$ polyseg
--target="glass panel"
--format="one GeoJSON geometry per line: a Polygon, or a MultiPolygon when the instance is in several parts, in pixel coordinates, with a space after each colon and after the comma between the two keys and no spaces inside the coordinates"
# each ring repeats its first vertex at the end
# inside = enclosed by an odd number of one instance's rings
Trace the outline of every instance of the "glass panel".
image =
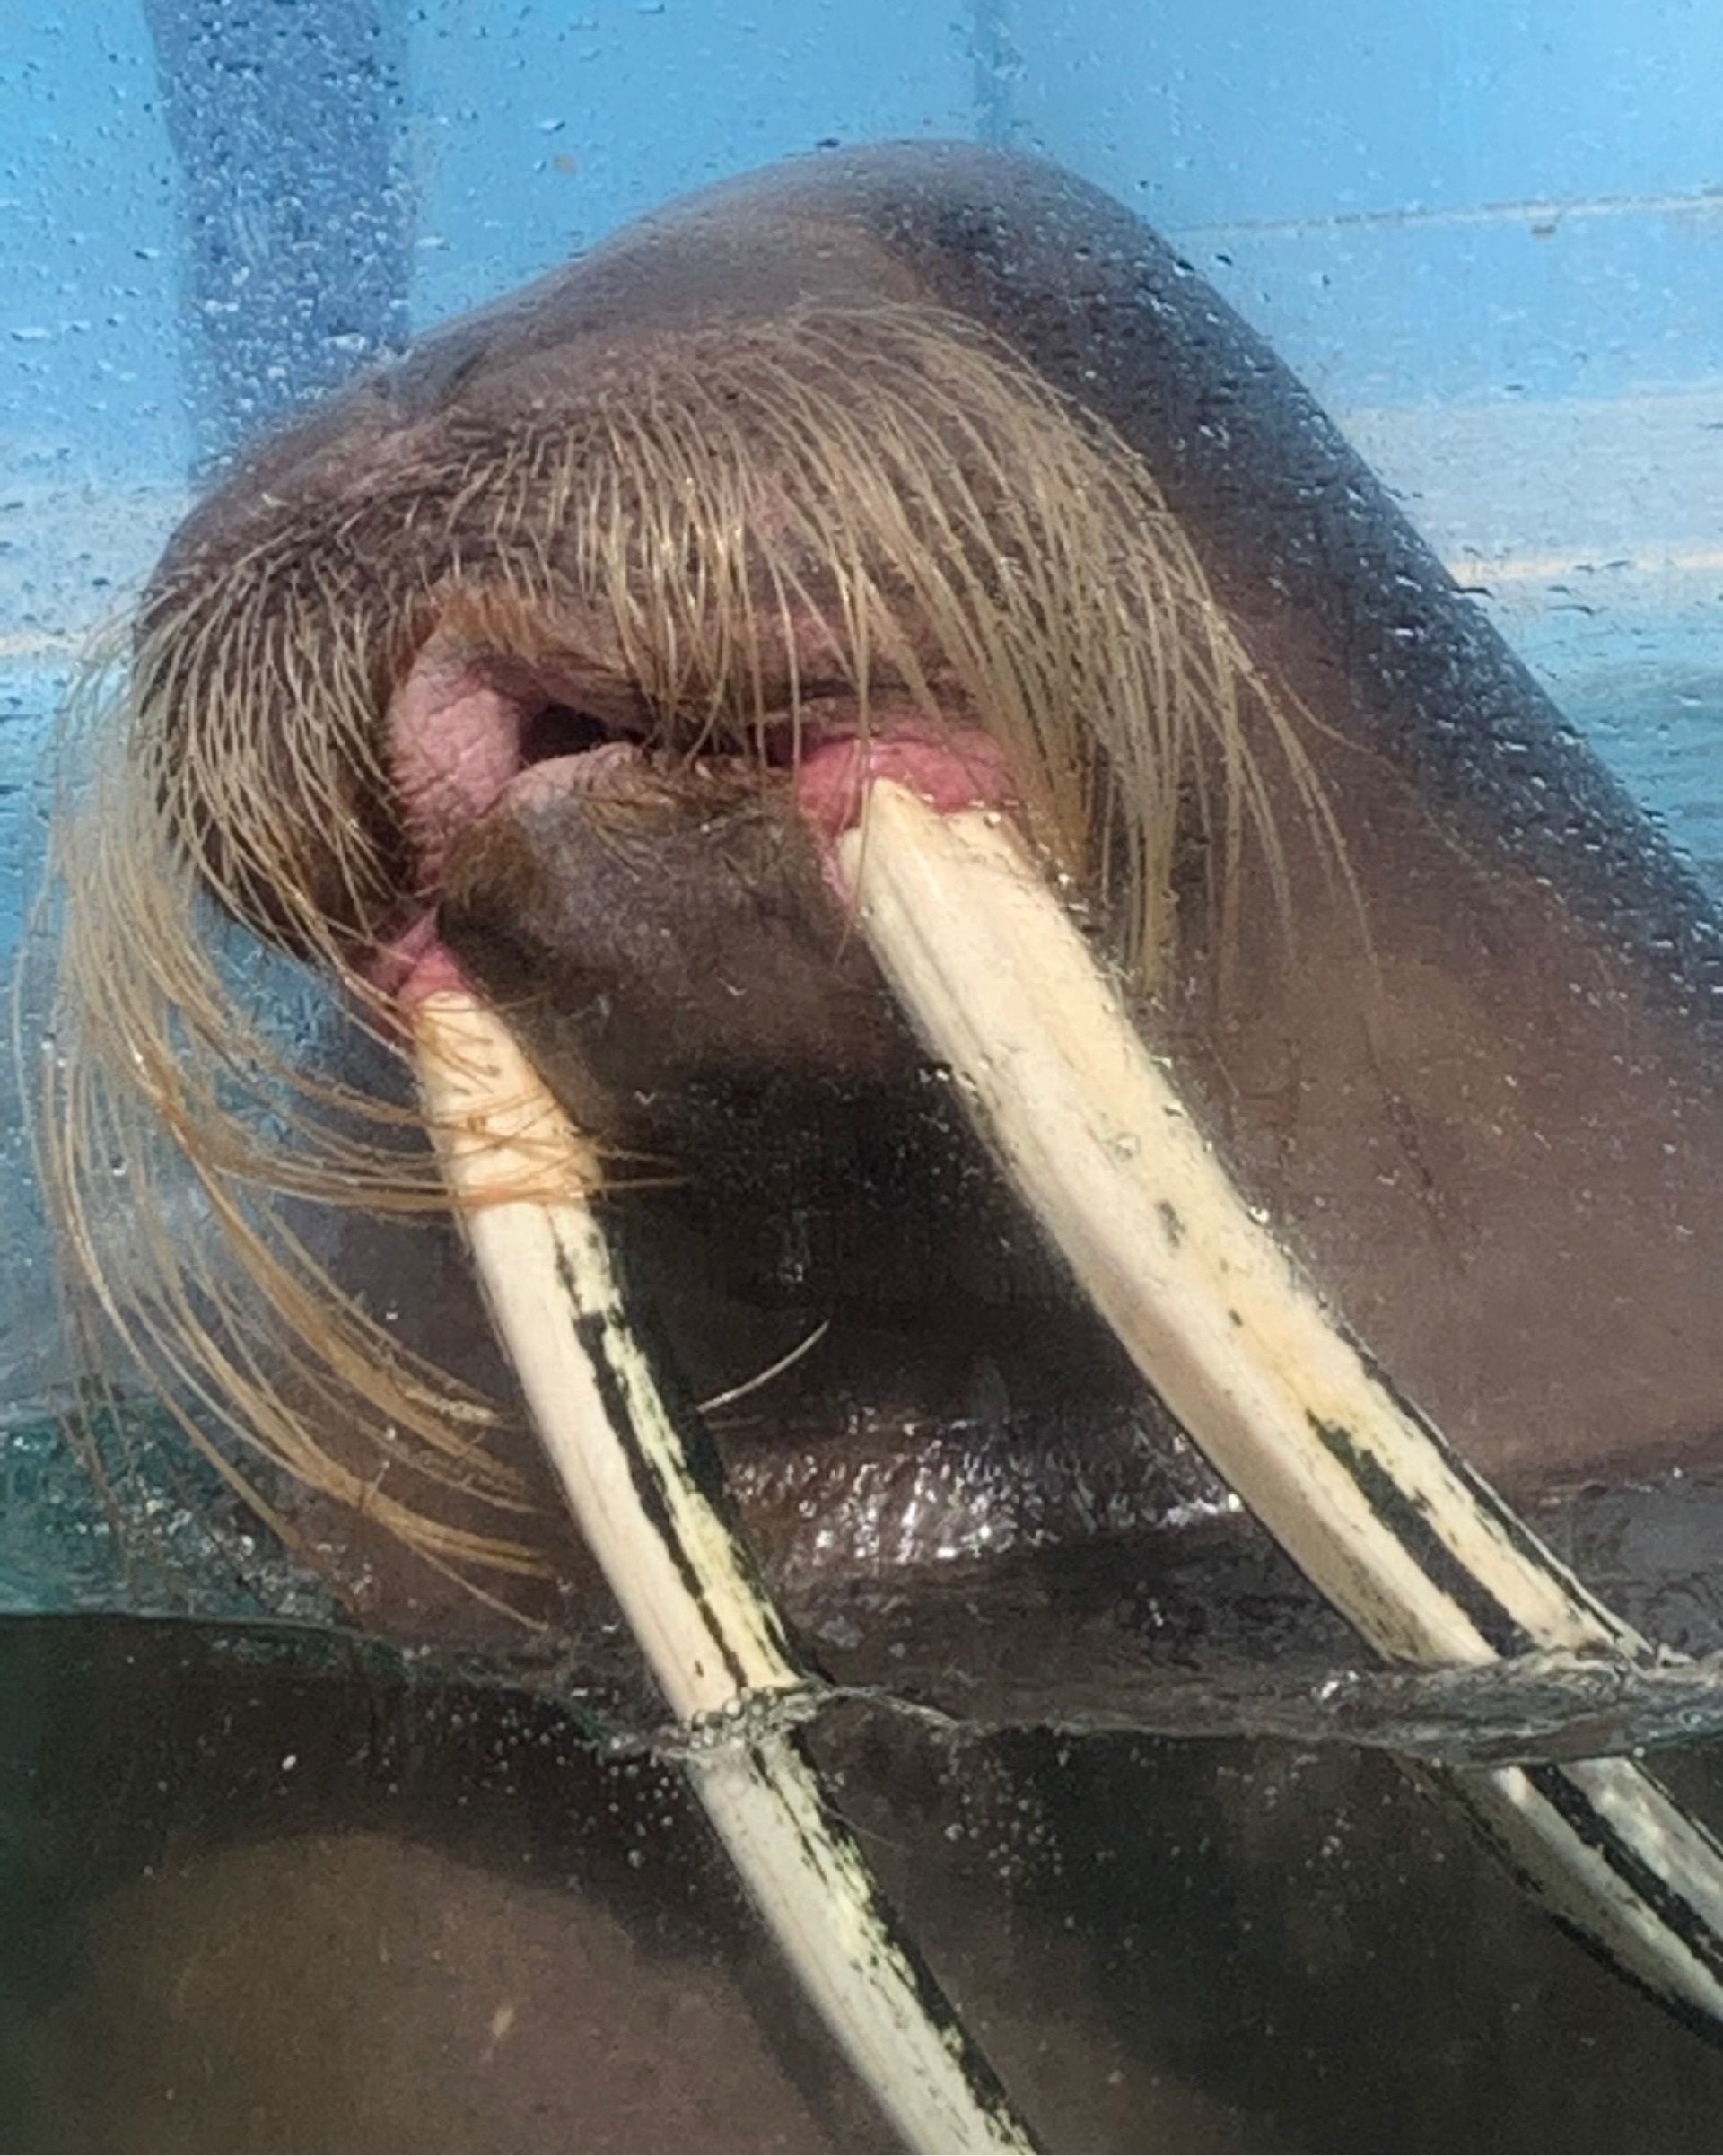
{"type": "MultiPolygon", "coordinates": [[[[914,2130],[907,2066],[859,2075],[727,1862],[709,1757],[807,1758],[909,1941],[1032,2134],[1054,2146],[1710,2146],[1723,1956],[1715,1873],[1719,1381],[1719,500],[1723,481],[1712,33],[1690,8],[1144,4],[619,5],[15,0],[0,41],[8,215],[0,227],[0,931],[19,985],[0,1182],[0,1891],[8,1898],[0,2070],[17,2146],[874,2147],[914,2130]],[[416,1102],[409,1013],[456,979],[499,1010],[610,1172],[599,1215],[651,1371],[685,1428],[704,1429],[805,1682],[691,1734],[674,1717],[567,1512],[489,1324],[416,1102]],[[1026,837],[1200,1146],[1201,1217],[1160,1196],[1153,1249],[1114,1301],[883,982],[879,929],[845,911],[843,841],[867,777],[1026,837]],[[1511,1511],[1433,1460],[1413,1398],[1511,1511]],[[1381,1415],[1373,1437],[1311,1375],[1323,1356],[1381,1415]],[[1218,1249],[1269,1250],[1247,1313],[1218,1249]],[[1173,1344],[1148,1368],[1127,1320],[1140,1303],[1173,1344]]],[[[1094,1235],[1144,1189],[1133,1125],[1094,1235]]]]}

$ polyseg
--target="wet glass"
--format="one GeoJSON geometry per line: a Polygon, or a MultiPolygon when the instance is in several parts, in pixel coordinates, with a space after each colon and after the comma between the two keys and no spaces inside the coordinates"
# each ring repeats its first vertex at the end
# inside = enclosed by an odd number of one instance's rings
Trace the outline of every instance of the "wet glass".
{"type": "MultiPolygon", "coordinates": [[[[1201,281],[1250,324],[1338,424],[1476,609],[1668,842],[1654,877],[1594,909],[1657,951],[1650,898],[1679,878],[1683,924],[1658,968],[1696,1038],[1722,875],[1717,751],[1719,206],[1709,162],[1722,43],[1692,11],[1140,5],[542,5],[24,2],[0,32],[0,102],[8,120],[0,433],[0,930],[53,954],[57,903],[31,925],[57,788],[49,738],[103,650],[120,670],[146,580],[197,495],[233,470],[246,445],[430,330],[699,187],[860,145],[944,139],[1056,160],[1166,236],[1177,278],[1201,281]]],[[[1482,1846],[1443,1784],[1454,1769],[1640,1757],[1694,1815],[1719,1826],[1715,1450],[1695,1440],[1696,1410],[1649,1408],[1547,1471],[1506,1470],[1535,1529],[1623,1617],[1697,1661],[1627,1670],[1534,1656],[1470,1673],[1379,1664],[1159,1415],[1124,1416],[1110,1342],[1045,1318],[1050,1299],[949,1344],[940,1414],[866,1398],[815,1335],[834,1256],[818,1239],[855,1232],[905,1295],[974,1297],[1035,1237],[964,1169],[949,1193],[978,1258],[956,1288],[885,1221],[946,1168],[862,1148],[800,1239],[730,1245],[739,1293],[714,1362],[686,1339],[769,1570],[818,1677],[795,1706],[818,1765],[921,1953],[1049,2146],[1708,2148],[1723,2081],[1710,2034],[1592,1961],[1482,1846]],[[774,1424],[783,1353],[806,1354],[794,1398],[834,1402],[832,1429],[774,1424]]],[[[689,1792],[666,1715],[612,1603],[590,1576],[533,1603],[529,1625],[496,1617],[513,1588],[416,1571],[262,1472],[274,1526],[189,1444],[162,1392],[70,1325],[33,1166],[25,1098],[58,1048],[40,964],[21,975],[18,1074],[6,1082],[0,1314],[0,2139],[12,2147],[896,2145],[750,1909],[689,1792]]],[[[1701,1084],[1678,1074],[1594,1117],[1600,1188],[1612,1162],[1663,1155],[1696,1256],[1679,1293],[1597,1220],[1596,1264],[1621,1317],[1621,1396],[1674,1395],[1719,1196],[1701,1084]]],[[[378,1323],[417,1352],[480,1330],[459,1254],[399,1226],[303,1224],[320,1259],[353,1266],[378,1323]]],[[[1451,665],[1457,729],[1417,769],[1433,798],[1485,725],[1511,766],[1515,690],[1382,559],[1378,618],[1409,682],[1451,665]]],[[[1512,1122],[1474,1074],[1454,1079],[1444,1113],[1384,1111],[1400,1149],[1378,1178],[1468,1250],[1468,1147],[1512,1122]]],[[[1299,1247],[1404,1300],[1366,1177],[1305,1205],[1299,1247]]],[[[292,1054],[347,1071],[331,1047],[331,1000],[293,960],[224,942],[292,1054]]],[[[1610,823],[1600,780],[1515,811],[1527,893],[1570,877],[1579,811],[1610,823]]],[[[1444,1336],[1437,1381],[1462,1404],[1526,1359],[1510,1266],[1500,1319],[1444,1336]]],[[[646,1178],[634,1203],[634,1272],[676,1336],[664,1249],[710,1232],[646,1178]]],[[[1220,369],[1190,429],[1204,470],[1254,454],[1253,381],[1220,369]]],[[[1319,610],[1374,507],[1338,489],[1299,565],[1319,610]]],[[[136,1290],[154,1261],[131,1243],[126,1155],[98,1162],[101,1237],[136,1290]]],[[[585,747],[586,713],[548,713],[555,749],[585,747]]],[[[1028,256],[988,259],[1001,314],[1028,256]]],[[[1229,1123],[1227,1143],[1270,1186],[1280,1170],[1229,1123]]],[[[1649,1052],[1625,1033],[1611,1050],[1629,1088],[1649,1052]]],[[[784,1124],[785,1154],[819,1145],[826,1126],[784,1124]]]]}

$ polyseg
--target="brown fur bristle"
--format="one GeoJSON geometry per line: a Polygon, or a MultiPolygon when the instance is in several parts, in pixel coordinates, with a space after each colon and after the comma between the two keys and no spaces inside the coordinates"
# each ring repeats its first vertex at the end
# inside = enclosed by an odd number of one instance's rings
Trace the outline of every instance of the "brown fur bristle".
{"type": "Polygon", "coordinates": [[[525,1572],[540,1562],[509,1521],[529,1501],[520,1476],[489,1448],[499,1411],[416,1358],[327,1276],[283,1211],[282,1198],[406,1213],[447,1205],[407,1088],[371,1094],[310,1068],[232,951],[233,921],[310,960],[345,989],[389,1053],[399,1052],[389,1012],[358,962],[401,906],[408,847],[390,801],[384,733],[389,698],[433,629],[529,661],[573,644],[643,710],[663,749],[757,753],[765,728],[800,723],[791,618],[818,620],[830,670],[866,711],[882,685],[930,712],[958,705],[1001,741],[1038,838],[1116,928],[1121,962],[1151,981],[1175,935],[1175,849],[1200,817],[1211,891],[1229,903],[1245,844],[1258,843],[1276,887],[1275,802],[1295,801],[1332,849],[1328,816],[1299,738],[1308,720],[1266,688],[1141,460],[968,320],[927,307],[809,308],[778,320],[684,335],[593,378],[579,399],[520,428],[450,416],[380,472],[354,471],[247,515],[241,544],[189,544],[171,558],[146,605],[127,685],[73,734],[71,756],[93,755],[93,777],[60,822],[53,870],[66,897],[54,1043],[40,1084],[40,1150],[69,1268],[96,1320],[113,1328],[226,1475],[243,1479],[248,1450],[375,1520],[433,1562],[464,1572],[525,1572]],[[496,1517],[494,1533],[449,1525],[437,1491],[453,1486],[496,1517]],[[119,1266],[103,1222],[119,1178],[139,1258],[119,1266]],[[190,1188],[200,1225],[188,1236],[171,1206],[190,1188]],[[324,1423],[346,1433],[339,1459],[316,1434],[324,1423]]]}

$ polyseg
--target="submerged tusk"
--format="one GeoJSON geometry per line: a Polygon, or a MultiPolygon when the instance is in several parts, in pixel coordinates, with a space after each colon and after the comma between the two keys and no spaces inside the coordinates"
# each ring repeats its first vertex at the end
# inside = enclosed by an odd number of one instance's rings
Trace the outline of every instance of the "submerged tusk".
{"type": "MultiPolygon", "coordinates": [[[[862,824],[837,842],[837,867],[891,987],[927,1046],[956,1074],[969,1113],[1013,1184],[1147,1380],[1225,1479],[1325,1596],[1385,1656],[1409,1662],[1477,1662],[1539,1647],[1605,1652],[1646,1660],[1658,1652],[1599,1603],[1452,1450],[1351,1338],[1238,1190],[1072,925],[1000,817],[982,811],[944,817],[896,784],[875,784],[862,824]]],[[[1442,1777],[1518,1873],[1586,1942],[1715,2040],[1723,2040],[1723,1846],[1631,1760],[1446,1772],[1442,1777]]]]}
{"type": "Polygon", "coordinates": [[[765,1924],[876,2101],[914,2151],[1017,2151],[1034,2145],[881,1897],[853,1835],[829,1808],[803,1741],[771,1705],[792,1701],[810,1682],[747,1552],[714,1494],[716,1464],[702,1428],[667,1407],[629,1319],[590,1196],[599,1182],[594,1151],[561,1113],[500,1021],[473,998],[451,993],[431,996],[415,1012],[417,1064],[429,1118],[495,1326],[516,1371],[544,1447],[571,1508],[675,1714],[692,1727],[687,1766],[695,1791],[765,1924]]]}

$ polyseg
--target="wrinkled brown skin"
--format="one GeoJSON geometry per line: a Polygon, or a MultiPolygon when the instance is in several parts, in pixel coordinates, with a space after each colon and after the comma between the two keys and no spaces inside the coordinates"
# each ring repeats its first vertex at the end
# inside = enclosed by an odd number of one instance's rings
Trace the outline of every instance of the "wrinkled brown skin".
{"type": "MultiPolygon", "coordinates": [[[[1703,897],[1265,346],[1125,211],[1053,169],[952,146],[832,156],[721,189],[644,224],[511,302],[428,337],[410,358],[266,450],[187,526],[174,559],[242,545],[265,495],[327,501],[429,455],[450,420],[526,414],[630,348],[815,297],[928,299],[972,313],[1142,452],[1264,670],[1321,723],[1309,744],[1367,910],[1377,967],[1296,816],[1286,817],[1290,925],[1251,866],[1238,948],[1224,954],[1193,863],[1179,972],[1151,1020],[1240,1173],[1374,1352],[1481,1467],[1522,1494],[1703,1455],[1723,1403],[1723,1117],[1716,1086],[1723,947],[1703,897]]],[[[1055,1567],[973,1572],[949,1619],[958,1667],[1029,1657],[1047,1670],[1100,1605],[1115,1646],[1201,1648],[1204,1588],[1230,1565],[1225,1651],[1273,1651],[1285,1578],[1255,1542],[1183,1551],[1157,1518],[1203,1480],[1122,1442],[1145,1413],[1123,1370],[1006,1210],[846,936],[780,791],[632,774],[592,799],[553,795],[496,814],[462,838],[448,868],[444,932],[577,1109],[682,1181],[633,1200],[636,1262],[695,1388],[731,1381],[829,1315],[830,1337],[731,1433],[729,1451],[757,1535],[804,1589],[824,1562],[799,1506],[838,1526],[837,1568],[866,1573],[922,1448],[954,1460],[922,1561],[949,1522],[1053,1521],[1066,1544],[1055,1567]],[[1130,1559],[1069,1541],[1123,1477],[1136,1484],[1130,1559]],[[850,1501],[864,1468],[885,1499],[860,1527],[850,1501]]],[[[1105,1744],[958,1755],[958,1778],[885,1722],[837,1748],[897,1892],[1040,2128],[1060,2145],[1583,2145],[1589,2134],[1673,2147],[1723,2099],[1723,2081],[1694,2041],[1596,1975],[1378,1769],[1105,1744]],[[1407,2076],[1309,2070],[1370,2011],[1407,2076]],[[993,1854],[953,1857],[947,1820],[993,1854]],[[1421,1921],[1435,1875],[1451,1924],[1421,1921]]],[[[81,1948],[106,1968],[124,1906],[124,1975],[57,2011],[56,2041],[103,2047],[136,1996],[184,2000],[223,1924],[231,1964],[199,2011],[154,2016],[137,2088],[241,2054],[198,2130],[214,2139],[472,2145],[432,2097],[427,2061],[468,2056],[463,2103],[494,2065],[424,1941],[339,1995],[389,2046],[386,2076],[334,2120],[318,2075],[259,2077],[258,1999],[310,1997],[402,1897],[462,1910],[456,1963],[530,1939],[529,1985],[589,2003],[532,2026],[508,2085],[468,2114],[497,2146],[864,2138],[873,2130],[841,2093],[807,2109],[808,2076],[835,2072],[808,2029],[750,2064],[726,2015],[760,2011],[754,1979],[716,1959],[723,1924],[668,1943],[606,1870],[605,1806],[569,1771],[595,1838],[555,1864],[567,1892],[527,1908],[505,1856],[469,1878],[449,1783],[424,1777],[422,1811],[383,1818],[330,1767],[328,1820],[351,1837],[300,1848],[324,1900],[284,1888],[270,1854],[197,1858],[209,1828],[188,1796],[182,1885],[93,1906],[81,1948]],[[645,1968],[696,1971],[702,2007],[656,2061],[652,2105],[606,2079],[647,1995],[645,1968]],[[272,1914],[267,1972],[235,1941],[272,1914]],[[725,2098],[702,2113],[699,2088],[723,2064],[725,2098]],[[627,1976],[593,1991],[594,1955],[627,1976]]],[[[390,1290],[441,1345],[467,1320],[404,1276],[390,1290]]],[[[395,1245],[354,1237],[350,1265],[399,1263],[395,1245]]],[[[899,1609],[939,1582],[912,1570],[890,1588],[899,1609]]]]}
{"type": "MultiPolygon", "coordinates": [[[[1723,956],[1707,901],[1269,350],[1131,216],[1062,173],[949,148],[824,159],[718,190],[643,224],[518,297],[429,337],[409,358],[267,450],[189,522],[171,559],[243,546],[260,500],[355,501],[375,473],[432,459],[450,427],[524,419],[630,349],[724,320],[771,317],[802,300],[927,299],[972,313],[1137,446],[1271,680],[1305,703],[1325,729],[1310,744],[1364,899],[1379,970],[1363,963],[1351,919],[1282,802],[1296,895],[1291,943],[1264,889],[1248,890],[1234,964],[1217,965],[1201,874],[1192,873],[1184,972],[1163,1024],[1232,1158],[1362,1337],[1482,1469],[1517,1486],[1706,1440],[1723,1398],[1723,1333],[1710,1319],[1723,1268],[1723,1117],[1715,1080],[1723,956]]],[[[678,935],[704,898],[647,872],[637,907],[613,915],[624,977],[660,904],[678,935]]],[[[651,1061],[688,977],[643,978],[634,1061],[651,1061]]],[[[578,907],[578,860],[569,875],[570,965],[603,967],[605,933],[578,907]]],[[[827,1011],[809,1009],[809,1039],[853,1039],[848,986],[827,1011]]],[[[474,969],[519,972],[493,917],[474,969]]],[[[739,933],[730,952],[739,982],[782,963],[777,949],[751,962],[739,933]]],[[[675,1060],[688,1067],[692,1023],[678,1019],[675,1060]]],[[[522,830],[524,853],[561,845],[522,830]]]]}

